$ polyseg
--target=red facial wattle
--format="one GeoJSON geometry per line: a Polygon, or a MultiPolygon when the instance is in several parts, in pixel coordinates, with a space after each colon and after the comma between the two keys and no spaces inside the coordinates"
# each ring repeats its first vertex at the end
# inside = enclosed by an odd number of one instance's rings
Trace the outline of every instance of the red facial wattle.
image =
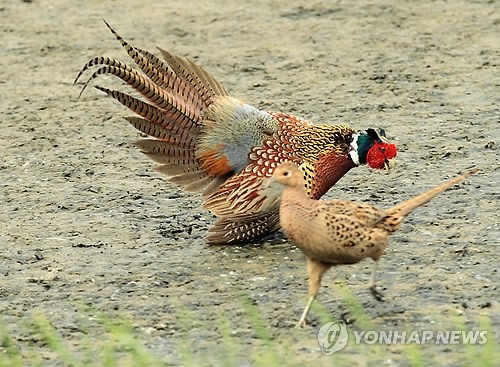
{"type": "Polygon", "coordinates": [[[367,156],[367,163],[371,168],[378,169],[382,169],[385,167],[385,163],[389,160],[395,158],[397,154],[397,149],[395,144],[392,144],[383,142],[381,143],[375,142],[372,148],[368,151],[367,156]]]}

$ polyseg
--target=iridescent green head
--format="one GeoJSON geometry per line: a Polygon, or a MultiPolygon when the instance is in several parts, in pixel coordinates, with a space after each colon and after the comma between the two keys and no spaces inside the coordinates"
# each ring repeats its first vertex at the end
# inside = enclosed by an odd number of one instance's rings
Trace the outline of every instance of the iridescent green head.
{"type": "Polygon", "coordinates": [[[374,129],[370,128],[363,132],[359,132],[355,135],[351,144],[351,149],[350,154],[351,158],[356,165],[366,164],[370,167],[376,169],[380,169],[384,168],[388,171],[396,166],[395,158],[397,154],[397,149],[396,145],[388,142],[385,136],[385,132],[382,128],[378,132],[374,129]]]}

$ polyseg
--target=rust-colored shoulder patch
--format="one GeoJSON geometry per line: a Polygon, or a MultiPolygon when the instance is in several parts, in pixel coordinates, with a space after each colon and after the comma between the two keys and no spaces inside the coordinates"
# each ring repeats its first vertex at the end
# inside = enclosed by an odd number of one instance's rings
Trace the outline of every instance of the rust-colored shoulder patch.
{"type": "Polygon", "coordinates": [[[223,148],[222,144],[218,144],[214,149],[208,150],[204,152],[199,152],[199,160],[203,162],[201,166],[201,169],[206,171],[209,175],[214,176],[221,176],[230,173],[234,169],[230,166],[228,158],[225,155],[221,154],[223,148]]]}

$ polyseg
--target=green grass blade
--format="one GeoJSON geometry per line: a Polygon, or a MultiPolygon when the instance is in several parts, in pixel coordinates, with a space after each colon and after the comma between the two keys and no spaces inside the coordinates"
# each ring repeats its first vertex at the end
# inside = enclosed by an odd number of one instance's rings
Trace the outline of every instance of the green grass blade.
{"type": "Polygon", "coordinates": [[[3,366],[21,367],[23,364],[21,355],[19,350],[10,336],[4,324],[0,322],[0,347],[6,351],[0,354],[0,365],[3,366]]]}
{"type": "Polygon", "coordinates": [[[253,330],[262,341],[265,347],[264,353],[261,358],[266,366],[280,366],[280,359],[275,349],[275,345],[268,331],[267,327],[264,322],[259,316],[259,312],[257,307],[253,305],[251,300],[245,297],[242,300],[242,304],[245,311],[248,316],[253,330]]]}
{"type": "Polygon", "coordinates": [[[37,330],[41,334],[43,341],[45,341],[50,349],[55,352],[60,359],[67,365],[75,367],[82,366],[79,360],[69,349],[67,345],[64,345],[62,338],[61,338],[45,316],[41,315],[37,315],[35,318],[35,326],[37,330]]]}
{"type": "Polygon", "coordinates": [[[227,319],[222,311],[219,311],[218,316],[219,329],[222,337],[225,353],[223,362],[225,366],[229,367],[236,366],[237,362],[236,358],[238,350],[237,345],[235,341],[231,335],[231,325],[229,320],[227,319]]]}

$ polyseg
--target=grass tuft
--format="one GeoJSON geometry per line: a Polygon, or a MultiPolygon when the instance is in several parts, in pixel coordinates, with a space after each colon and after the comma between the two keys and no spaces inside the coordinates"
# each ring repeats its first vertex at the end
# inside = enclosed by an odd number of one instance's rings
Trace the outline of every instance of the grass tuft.
{"type": "MultiPolygon", "coordinates": [[[[324,356],[320,351],[316,339],[317,330],[276,329],[269,326],[262,316],[258,306],[245,296],[236,296],[244,311],[238,323],[238,328],[247,323],[254,337],[240,336],[232,331],[233,325],[225,313],[219,310],[215,321],[202,321],[183,304],[176,307],[176,326],[180,329],[175,333],[172,353],[160,356],[152,352],[142,340],[146,339],[140,330],[134,327],[133,322],[123,317],[107,317],[94,310],[79,311],[83,325],[77,327],[84,332],[64,338],[46,315],[37,314],[26,327],[27,334],[31,336],[28,342],[14,339],[6,326],[0,323],[0,367],[42,366],[61,365],[76,367],[102,366],[107,367],[130,366],[158,367],[174,365],[191,366],[297,366],[312,364],[320,366],[337,365],[405,365],[416,367],[441,364],[445,361],[450,361],[458,366],[495,367],[500,357],[500,350],[491,327],[491,321],[487,316],[476,321],[473,330],[487,330],[487,343],[482,345],[456,345],[453,351],[448,350],[444,356],[439,348],[423,344],[398,345],[354,344],[353,330],[378,330],[379,328],[364,310],[357,298],[344,286],[340,284],[338,291],[355,323],[349,326],[350,340],[346,348],[332,356],[324,356]],[[209,341],[214,349],[194,349],[197,345],[190,336],[204,333],[209,328],[216,331],[216,340],[209,341]]],[[[440,328],[468,331],[462,315],[454,317],[439,315],[440,328]]],[[[313,305],[313,312],[323,324],[334,320],[329,312],[318,302],[313,305]]],[[[406,325],[408,330],[416,326],[406,325]]]]}

